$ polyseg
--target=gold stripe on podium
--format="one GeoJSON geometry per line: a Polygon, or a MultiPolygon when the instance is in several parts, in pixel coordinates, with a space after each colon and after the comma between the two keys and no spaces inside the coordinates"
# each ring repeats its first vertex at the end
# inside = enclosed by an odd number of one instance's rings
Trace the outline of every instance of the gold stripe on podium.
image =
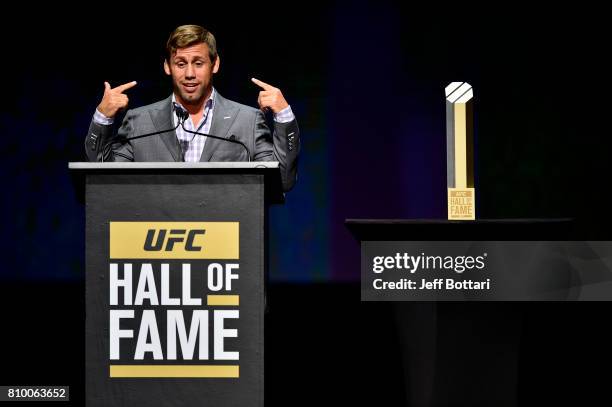
{"type": "Polygon", "coordinates": [[[207,306],[239,306],[239,295],[207,295],[207,306]]]}
{"type": "Polygon", "coordinates": [[[239,378],[239,365],[110,365],[110,377],[113,378],[239,378]]]}

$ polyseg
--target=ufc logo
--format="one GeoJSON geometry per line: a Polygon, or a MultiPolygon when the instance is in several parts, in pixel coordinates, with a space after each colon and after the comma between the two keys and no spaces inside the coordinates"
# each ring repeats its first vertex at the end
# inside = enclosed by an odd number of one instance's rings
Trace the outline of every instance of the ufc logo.
{"type": "Polygon", "coordinates": [[[157,239],[154,238],[156,229],[149,229],[146,238],[144,245],[144,251],[161,251],[163,247],[163,251],[172,251],[175,244],[184,242],[185,251],[201,251],[203,247],[194,245],[194,240],[197,235],[205,235],[205,229],[194,229],[188,231],[184,229],[172,229],[170,230],[167,238],[166,239],[167,229],[159,229],[157,235],[157,239]]]}

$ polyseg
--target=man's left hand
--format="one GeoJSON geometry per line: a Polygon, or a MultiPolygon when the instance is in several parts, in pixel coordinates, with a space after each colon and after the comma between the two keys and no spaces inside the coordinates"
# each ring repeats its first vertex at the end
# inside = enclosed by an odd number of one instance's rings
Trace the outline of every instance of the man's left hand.
{"type": "Polygon", "coordinates": [[[272,110],[273,113],[278,113],[289,106],[282,93],[279,89],[275,87],[252,77],[251,81],[263,89],[263,90],[259,92],[258,103],[261,110],[265,112],[267,109],[272,110]]]}

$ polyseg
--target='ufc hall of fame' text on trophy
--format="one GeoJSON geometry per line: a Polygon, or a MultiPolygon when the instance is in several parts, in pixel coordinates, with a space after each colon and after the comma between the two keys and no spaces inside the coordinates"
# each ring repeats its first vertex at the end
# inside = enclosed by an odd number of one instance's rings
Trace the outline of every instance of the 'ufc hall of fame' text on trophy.
{"type": "Polygon", "coordinates": [[[471,85],[465,82],[452,82],[445,88],[446,102],[447,157],[448,216],[448,220],[475,220],[474,159],[473,107],[473,91],[471,85]]]}

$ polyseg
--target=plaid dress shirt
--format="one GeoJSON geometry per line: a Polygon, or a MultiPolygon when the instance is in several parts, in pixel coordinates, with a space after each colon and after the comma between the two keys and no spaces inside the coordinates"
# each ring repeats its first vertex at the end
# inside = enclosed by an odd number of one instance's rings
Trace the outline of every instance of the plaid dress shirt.
{"type": "MultiPolygon", "coordinates": [[[[199,162],[206,142],[207,137],[186,132],[181,125],[176,129],[176,133],[185,162],[199,162]]],[[[217,91],[213,88],[210,98],[205,102],[203,116],[197,126],[194,124],[191,116],[184,123],[184,127],[189,130],[198,132],[208,134],[210,131],[214,109],[214,98],[217,91]]],[[[178,116],[173,109],[173,120],[175,127],[178,122],[178,116]]],[[[171,100],[180,105],[175,99],[174,93],[171,100]]]]}

